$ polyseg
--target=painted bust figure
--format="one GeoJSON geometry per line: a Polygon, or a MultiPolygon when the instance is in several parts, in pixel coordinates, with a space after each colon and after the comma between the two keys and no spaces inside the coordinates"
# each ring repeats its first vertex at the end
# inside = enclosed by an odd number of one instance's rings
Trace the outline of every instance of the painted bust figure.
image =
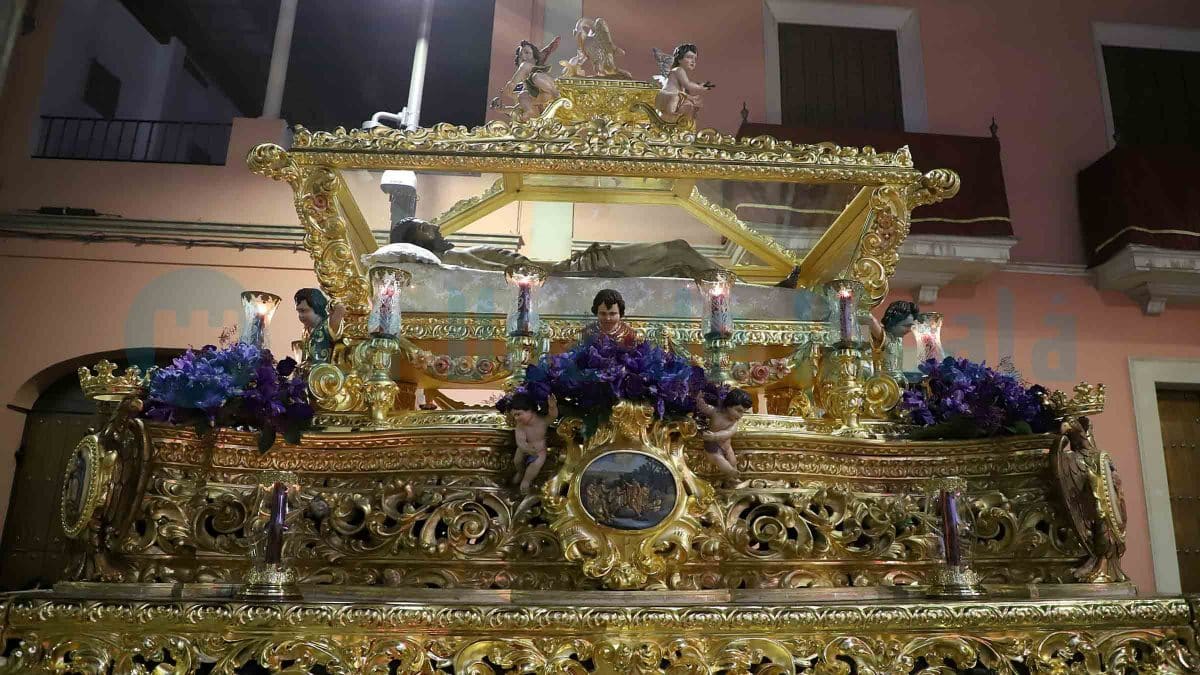
{"type": "Polygon", "coordinates": [[[306,362],[310,364],[330,362],[334,343],[340,338],[342,323],[345,313],[343,307],[335,303],[331,305],[322,291],[316,288],[302,288],[295,293],[294,298],[299,319],[305,330],[305,350],[306,362]]]}
{"type": "Polygon", "coordinates": [[[876,373],[886,373],[891,375],[902,384],[906,381],[903,372],[903,337],[911,332],[920,312],[919,305],[909,301],[895,301],[888,305],[881,321],[870,315],[873,359],[876,373]]]}
{"type": "Polygon", "coordinates": [[[582,332],[581,341],[586,342],[594,339],[600,335],[607,335],[623,346],[632,347],[637,343],[637,335],[633,328],[623,320],[626,309],[625,301],[620,293],[613,289],[603,289],[594,296],[591,307],[591,312],[597,320],[585,326],[582,332]]]}

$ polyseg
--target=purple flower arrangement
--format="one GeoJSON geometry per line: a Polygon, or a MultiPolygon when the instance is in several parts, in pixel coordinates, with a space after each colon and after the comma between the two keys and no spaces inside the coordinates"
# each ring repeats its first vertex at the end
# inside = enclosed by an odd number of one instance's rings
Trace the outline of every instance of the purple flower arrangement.
{"type": "Polygon", "coordinates": [[[921,428],[912,436],[926,438],[968,438],[1012,434],[1040,433],[1050,430],[1051,422],[1041,396],[1045,389],[1037,385],[1026,387],[1015,375],[1000,373],[982,363],[948,357],[941,361],[930,359],[920,365],[919,370],[926,376],[920,388],[904,391],[898,409],[907,421],[921,428]]]}
{"type": "Polygon", "coordinates": [[[505,413],[513,395],[523,393],[531,396],[541,407],[553,392],[564,414],[583,418],[585,435],[590,435],[609,415],[614,405],[620,400],[649,404],[659,419],[679,418],[695,411],[696,392],[703,391],[711,402],[718,402],[729,389],[707,382],[703,368],[692,364],[687,356],[681,356],[644,341],[632,346],[624,345],[602,334],[561,354],[545,355],[535,364],[527,366],[524,383],[497,402],[497,408],[505,413]]]}
{"type": "Polygon", "coordinates": [[[310,425],[315,413],[308,400],[306,381],[296,369],[295,359],[287,358],[277,363],[269,350],[238,342],[222,347],[209,345],[197,350],[190,349],[166,367],[155,371],[150,380],[145,416],[150,419],[176,424],[192,424],[201,433],[218,426],[238,426],[253,427],[259,430],[259,450],[264,452],[270,449],[280,432],[288,442],[299,442],[300,433],[310,425]]]}

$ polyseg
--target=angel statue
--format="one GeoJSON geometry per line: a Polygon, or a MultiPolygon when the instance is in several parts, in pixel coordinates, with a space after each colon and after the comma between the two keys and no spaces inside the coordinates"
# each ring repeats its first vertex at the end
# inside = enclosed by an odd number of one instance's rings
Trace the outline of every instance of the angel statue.
{"type": "Polygon", "coordinates": [[[136,396],[128,396],[121,401],[108,421],[98,434],[101,446],[110,452],[115,452],[119,463],[112,487],[113,491],[109,502],[112,513],[107,514],[112,536],[119,538],[124,536],[131,526],[139,504],[146,491],[150,477],[150,456],[152,448],[144,423],[140,418],[143,408],[143,402],[136,396]]]}
{"type": "Polygon", "coordinates": [[[578,47],[576,55],[569,60],[560,62],[564,77],[586,77],[632,79],[632,73],[616,67],[615,60],[616,55],[624,55],[625,51],[614,44],[606,21],[602,18],[592,18],[582,17],[576,23],[573,31],[578,47]]]}
{"type": "Polygon", "coordinates": [[[656,98],[656,111],[664,122],[673,124],[683,120],[695,120],[702,106],[700,94],[715,87],[712,82],[693,83],[688,74],[696,68],[697,48],[695,44],[686,43],[677,46],[671,55],[654,48],[653,52],[661,73],[653,78],[662,86],[656,98]]]}
{"type": "Polygon", "coordinates": [[[1060,433],[1050,453],[1051,466],[1067,511],[1076,533],[1089,556],[1074,573],[1079,580],[1091,583],[1118,582],[1128,579],[1118,564],[1125,550],[1125,504],[1120,482],[1108,454],[1097,449],[1089,418],[1082,417],[1065,419],[1061,424],[1060,433]]]}
{"type": "Polygon", "coordinates": [[[560,44],[561,38],[557,35],[549,44],[541,48],[526,40],[522,40],[516,48],[514,63],[516,70],[512,78],[507,82],[500,95],[493,98],[489,106],[494,109],[502,109],[501,98],[507,96],[515,101],[517,105],[507,108],[512,116],[521,119],[527,119],[541,113],[546,104],[559,98],[559,90],[554,80],[549,74],[550,65],[546,61],[560,44]]]}

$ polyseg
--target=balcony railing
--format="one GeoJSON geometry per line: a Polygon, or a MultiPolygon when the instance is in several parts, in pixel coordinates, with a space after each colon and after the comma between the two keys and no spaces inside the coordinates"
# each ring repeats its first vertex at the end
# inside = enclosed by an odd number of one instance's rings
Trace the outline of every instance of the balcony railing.
{"type": "Polygon", "coordinates": [[[39,158],[219,165],[225,164],[232,124],[226,123],[42,116],[38,140],[32,157],[39,158]]]}

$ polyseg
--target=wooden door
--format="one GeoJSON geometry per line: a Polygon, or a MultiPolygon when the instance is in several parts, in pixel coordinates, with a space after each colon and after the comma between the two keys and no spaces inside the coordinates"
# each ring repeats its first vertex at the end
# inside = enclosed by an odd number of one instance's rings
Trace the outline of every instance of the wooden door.
{"type": "Polygon", "coordinates": [[[1159,389],[1157,393],[1176,547],[1182,589],[1184,593],[1200,592],[1200,391],[1159,389]]]}
{"type": "Polygon", "coordinates": [[[38,586],[45,588],[59,580],[67,562],[67,540],[61,526],[60,511],[61,480],[68,455],[95,421],[95,415],[56,411],[44,412],[34,410],[28,413],[22,446],[19,451],[10,504],[5,523],[3,541],[0,545],[0,590],[20,590],[38,586]]]}

